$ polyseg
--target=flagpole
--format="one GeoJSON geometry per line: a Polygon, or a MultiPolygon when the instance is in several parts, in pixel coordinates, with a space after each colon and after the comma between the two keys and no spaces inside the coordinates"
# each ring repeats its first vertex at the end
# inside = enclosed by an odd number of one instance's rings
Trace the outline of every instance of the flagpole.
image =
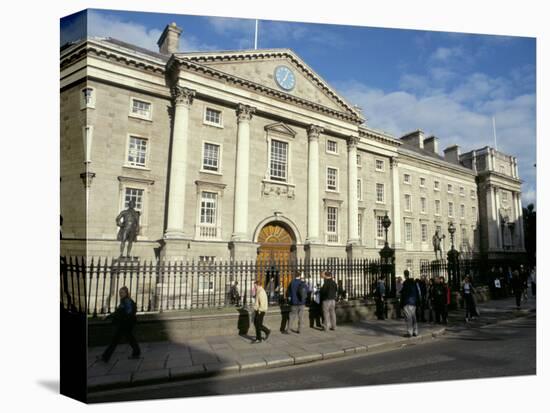
{"type": "Polygon", "coordinates": [[[255,24],[255,36],[254,45],[254,49],[257,50],[258,34],[258,19],[256,19],[255,24]]]}
{"type": "Polygon", "coordinates": [[[493,127],[494,143],[495,150],[498,150],[497,143],[496,127],[496,123],[494,115],[492,119],[493,123],[493,127]]]}

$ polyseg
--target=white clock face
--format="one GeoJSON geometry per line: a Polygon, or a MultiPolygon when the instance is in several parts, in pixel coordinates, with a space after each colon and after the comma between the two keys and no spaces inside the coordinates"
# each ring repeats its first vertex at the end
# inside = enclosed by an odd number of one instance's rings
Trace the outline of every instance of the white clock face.
{"type": "Polygon", "coordinates": [[[278,66],[275,70],[275,79],[278,86],[287,91],[291,90],[295,87],[296,79],[294,74],[291,69],[286,66],[278,66]]]}

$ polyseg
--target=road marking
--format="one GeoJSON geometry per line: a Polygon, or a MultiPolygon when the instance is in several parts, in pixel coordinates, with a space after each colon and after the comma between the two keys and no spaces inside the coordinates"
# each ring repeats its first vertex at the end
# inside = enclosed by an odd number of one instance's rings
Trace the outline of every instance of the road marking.
{"type": "Polygon", "coordinates": [[[354,370],[354,372],[363,375],[371,375],[376,374],[385,373],[389,371],[393,371],[435,364],[457,360],[455,358],[443,355],[434,355],[433,357],[427,358],[396,362],[373,367],[367,367],[359,369],[354,370]]]}

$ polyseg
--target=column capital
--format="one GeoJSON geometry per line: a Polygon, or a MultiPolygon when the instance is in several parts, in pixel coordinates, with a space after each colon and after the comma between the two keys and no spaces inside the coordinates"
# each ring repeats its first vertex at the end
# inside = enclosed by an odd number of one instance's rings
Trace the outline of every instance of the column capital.
{"type": "Polygon", "coordinates": [[[251,106],[242,104],[238,104],[236,111],[238,122],[246,121],[250,121],[252,117],[252,116],[255,112],[256,108],[255,108],[251,106]]]}
{"type": "Polygon", "coordinates": [[[324,130],[323,128],[317,125],[312,124],[308,126],[307,132],[309,141],[310,140],[318,140],[320,135],[324,130]]]}
{"type": "Polygon", "coordinates": [[[177,85],[171,88],[171,92],[172,98],[176,105],[184,105],[189,106],[192,104],[196,91],[186,87],[177,86],[177,85]]]}
{"type": "Polygon", "coordinates": [[[397,157],[393,156],[394,157],[390,157],[390,167],[391,169],[396,168],[398,167],[399,161],[397,157]]]}
{"type": "Polygon", "coordinates": [[[351,135],[347,137],[347,143],[348,151],[354,150],[356,149],[360,139],[359,138],[359,137],[352,135],[351,135]]]}

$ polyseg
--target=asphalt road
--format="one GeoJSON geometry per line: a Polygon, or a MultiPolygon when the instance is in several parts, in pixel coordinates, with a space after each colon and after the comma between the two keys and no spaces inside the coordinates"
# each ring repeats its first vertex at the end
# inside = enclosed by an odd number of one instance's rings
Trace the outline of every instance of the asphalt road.
{"type": "Polygon", "coordinates": [[[346,387],[351,386],[390,384],[446,380],[531,375],[536,373],[536,315],[527,317],[477,328],[469,328],[463,325],[449,329],[445,335],[426,343],[407,345],[397,350],[320,362],[314,364],[263,371],[232,377],[216,377],[178,383],[171,383],[93,394],[89,402],[101,402],[161,398],[235,394],[346,387]]]}

